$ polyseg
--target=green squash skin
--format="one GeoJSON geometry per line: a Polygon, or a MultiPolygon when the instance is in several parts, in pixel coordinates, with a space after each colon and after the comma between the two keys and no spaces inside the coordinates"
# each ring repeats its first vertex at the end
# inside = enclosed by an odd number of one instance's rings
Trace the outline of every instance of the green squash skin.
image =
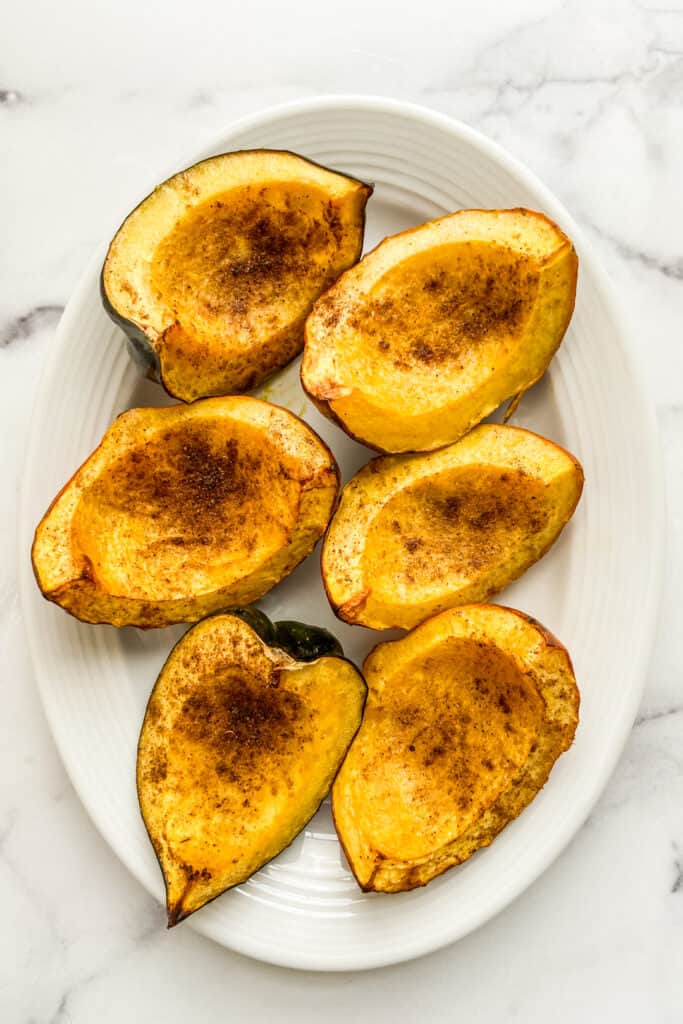
{"type": "Polygon", "coordinates": [[[284,650],[297,660],[302,662],[313,661],[325,656],[344,657],[342,646],[335,636],[326,629],[290,620],[284,620],[274,623],[275,637],[274,646],[284,650]]]}
{"type": "Polygon", "coordinates": [[[147,376],[161,384],[161,375],[159,357],[146,334],[137,325],[120,315],[112,305],[106,292],[104,281],[104,265],[99,278],[101,300],[106,313],[115,324],[125,332],[129,352],[134,362],[143,369],[147,376]]]}
{"type": "Polygon", "coordinates": [[[273,623],[261,610],[253,606],[240,608],[231,608],[216,614],[228,614],[242,619],[260,638],[267,645],[284,651],[297,661],[310,662],[326,656],[344,657],[343,650],[338,640],[326,629],[292,620],[284,620],[273,623]]]}
{"type": "Polygon", "coordinates": [[[230,608],[216,614],[227,614],[238,618],[245,622],[259,637],[269,647],[275,646],[275,629],[273,623],[264,613],[254,606],[230,608]]]}

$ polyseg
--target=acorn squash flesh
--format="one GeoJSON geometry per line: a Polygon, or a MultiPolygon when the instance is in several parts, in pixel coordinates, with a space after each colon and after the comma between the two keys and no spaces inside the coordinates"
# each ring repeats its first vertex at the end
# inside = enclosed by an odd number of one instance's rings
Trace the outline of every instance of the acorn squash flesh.
{"type": "Polygon", "coordinates": [[[363,183],[288,152],[255,150],[224,154],[204,160],[163,182],[127,217],[111,243],[102,271],[101,288],[105,309],[128,335],[134,355],[149,368],[172,396],[188,401],[211,395],[237,393],[253,389],[302,350],[304,320],[315,299],[358,259],[362,247],[365,205],[372,189],[363,183]]]}
{"type": "Polygon", "coordinates": [[[329,600],[341,620],[378,629],[409,628],[450,606],[487,600],[521,575],[551,547],[574,512],[582,490],[584,476],[579,462],[561,447],[527,430],[485,423],[451,446],[426,454],[382,456],[371,461],[347,483],[325,539],[322,555],[322,574],[329,600]]]}
{"type": "MultiPolygon", "coordinates": [[[[367,689],[361,675],[349,661],[337,656],[301,661],[277,647],[268,645],[242,618],[229,613],[211,616],[189,630],[173,650],[159,676],[149,700],[138,744],[137,785],[141,812],[165,878],[169,927],[174,925],[229,888],[240,884],[293,841],[324,799],[361,719],[367,689]]],[[[300,626],[311,644],[315,629],[300,626]]]]}
{"type": "Polygon", "coordinates": [[[363,722],[331,791],[335,825],[353,873],[364,890],[383,892],[403,891],[420,886],[490,844],[500,831],[526,807],[544,785],[555,761],[571,744],[578,720],[579,696],[569,656],[560,643],[533,620],[516,611],[492,605],[469,605],[436,615],[399,640],[378,645],[363,664],[369,695],[363,722]]]}
{"type": "Polygon", "coordinates": [[[315,304],[306,322],[306,341],[301,373],[303,386],[323,413],[340,424],[351,436],[383,452],[434,450],[458,439],[506,400],[520,395],[541,377],[564,336],[574,305],[578,261],[571,242],[552,221],[534,211],[520,210],[462,210],[384,240],[338,280],[315,304]]]}

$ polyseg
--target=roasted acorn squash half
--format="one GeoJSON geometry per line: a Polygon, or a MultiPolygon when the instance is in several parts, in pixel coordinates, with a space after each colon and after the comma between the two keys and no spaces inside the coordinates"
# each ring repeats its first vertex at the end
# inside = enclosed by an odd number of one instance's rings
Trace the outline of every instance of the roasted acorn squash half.
{"type": "Polygon", "coordinates": [[[511,609],[490,605],[470,605],[440,613],[397,641],[378,645],[363,664],[369,695],[363,721],[333,787],[332,804],[336,829],[354,874],[363,889],[384,892],[404,891],[420,886],[492,842],[497,834],[528,805],[545,783],[555,761],[571,745],[578,720],[579,695],[569,656],[564,647],[535,621],[511,609]]]}
{"type": "Polygon", "coordinates": [[[137,759],[137,788],[142,815],[165,878],[169,927],[177,923],[226,890],[241,883],[288,845],[310,819],[327,793],[361,720],[366,693],[363,677],[353,665],[335,653],[340,650],[328,633],[298,624],[270,624],[264,615],[247,610],[244,618],[232,613],[213,615],[190,629],[171,652],[152,691],[141,731],[137,759]]]}
{"type": "Polygon", "coordinates": [[[345,621],[375,628],[408,628],[451,606],[486,600],[517,578],[550,548],[575,510],[584,483],[581,464],[561,447],[527,430],[484,423],[454,444],[433,453],[377,457],[346,484],[339,506],[331,522],[322,550],[322,575],[330,601],[337,615],[345,621]]]}
{"type": "Polygon", "coordinates": [[[541,377],[564,336],[574,305],[578,261],[571,242],[554,223],[540,213],[522,209],[505,210],[463,210],[384,240],[349,271],[316,303],[306,322],[306,341],[301,373],[303,386],[324,414],[337,421],[350,435],[379,450],[394,452],[431,450],[453,442],[509,398],[518,397],[541,377]]]}
{"type": "Polygon", "coordinates": [[[326,527],[338,495],[338,470],[333,456],[313,430],[289,411],[248,396],[207,399],[188,405],[128,410],[112,424],[99,446],[57,496],[36,531],[32,553],[35,576],[43,595],[85,622],[152,627],[195,620],[231,604],[251,602],[266,593],[308,555],[326,527]]]}
{"type": "Polygon", "coordinates": [[[239,393],[255,387],[288,362],[303,348],[303,322],[315,299],[358,259],[362,248],[365,206],[372,187],[288,152],[257,150],[228,153],[202,161],[163,182],[127,217],[111,243],[102,271],[101,290],[106,310],[128,335],[132,351],[173,396],[188,401],[208,395],[239,393]]]}

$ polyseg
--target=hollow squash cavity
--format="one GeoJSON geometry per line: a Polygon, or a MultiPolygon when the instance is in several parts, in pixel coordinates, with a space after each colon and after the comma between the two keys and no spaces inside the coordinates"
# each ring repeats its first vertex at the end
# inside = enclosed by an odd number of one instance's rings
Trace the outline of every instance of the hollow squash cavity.
{"type": "Polygon", "coordinates": [[[309,187],[304,191],[291,183],[260,187],[244,186],[218,195],[190,209],[158,245],[151,266],[152,284],[190,338],[210,336],[231,326],[233,341],[247,343],[255,330],[272,331],[287,325],[296,307],[282,302],[282,294],[291,294],[300,316],[317,296],[329,273],[329,253],[343,227],[334,206],[321,190],[309,187]]]}
{"type": "Polygon", "coordinates": [[[60,492],[37,527],[32,552],[35,577],[44,596],[84,621],[150,627],[195,620],[226,606],[251,603],[267,592],[309,554],[326,527],[338,494],[338,469],[330,452],[309,426],[285,409],[249,397],[226,397],[167,407],[129,410],[114,422],[95,451],[60,492]]]}
{"type": "Polygon", "coordinates": [[[374,382],[381,383],[384,367],[397,377],[398,387],[393,399],[399,409],[403,404],[411,414],[441,404],[454,391],[454,380],[462,393],[475,381],[484,380],[495,372],[501,348],[509,354],[523,342],[524,331],[538,290],[539,274],[530,258],[505,248],[481,242],[460,242],[407,258],[387,271],[369,293],[354,343],[344,354],[345,361],[353,364],[352,375],[372,394],[374,382]]]}
{"type": "Polygon", "coordinates": [[[578,261],[571,242],[551,220],[532,210],[461,210],[386,239],[347,272],[316,302],[306,321],[306,340],[301,372],[303,386],[324,414],[330,417],[353,437],[383,452],[431,451],[457,440],[506,400],[520,395],[542,376],[565,333],[574,305],[578,261]]]}
{"type": "Polygon", "coordinates": [[[384,674],[381,705],[370,703],[363,726],[362,784],[365,790],[357,820],[359,830],[372,835],[376,853],[385,858],[420,859],[428,856],[435,847],[452,841],[465,832],[509,784],[526,761],[543,716],[543,699],[511,658],[497,647],[466,638],[451,640],[427,655],[412,658],[395,674],[384,674]]]}
{"type": "Polygon", "coordinates": [[[409,628],[446,608],[487,599],[520,576],[550,548],[574,512],[582,490],[584,473],[574,457],[556,444],[520,428],[490,424],[478,426],[458,442],[431,454],[376,457],[347,483],[325,539],[322,557],[322,575],[330,602],[341,619],[373,628],[409,628]]]}
{"type": "Polygon", "coordinates": [[[239,580],[286,545],[297,521],[299,484],[281,471],[279,453],[258,429],[239,423],[218,426],[210,421],[195,420],[185,426],[162,431],[151,440],[124,453],[85,493],[74,514],[73,539],[88,560],[95,583],[109,592],[152,602],[179,599],[189,590],[199,593],[239,580]],[[268,493],[268,505],[262,499],[268,493]]]}
{"type": "Polygon", "coordinates": [[[335,782],[331,797],[336,830],[355,876],[363,889],[381,892],[405,891],[424,884],[487,845],[530,803],[545,784],[556,759],[571,745],[578,720],[579,695],[569,655],[560,643],[537,622],[509,608],[480,604],[451,609],[431,618],[399,640],[377,645],[363,664],[369,695],[363,722],[335,782]]]}
{"type": "Polygon", "coordinates": [[[442,595],[445,578],[451,587],[466,586],[472,577],[487,572],[514,549],[545,530],[550,514],[544,501],[545,487],[543,482],[519,470],[507,470],[492,466],[477,466],[447,470],[402,491],[387,502],[371,525],[366,542],[365,572],[377,602],[394,600],[398,585],[410,601],[442,595]]]}

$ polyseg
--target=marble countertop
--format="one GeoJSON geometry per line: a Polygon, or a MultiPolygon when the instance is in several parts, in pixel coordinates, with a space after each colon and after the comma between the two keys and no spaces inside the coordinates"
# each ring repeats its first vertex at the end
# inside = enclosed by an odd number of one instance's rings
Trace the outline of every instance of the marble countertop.
{"type": "Polygon", "coordinates": [[[3,656],[0,766],[0,1019],[7,1024],[221,1021],[447,1021],[457,1016],[467,1022],[681,1021],[683,1017],[683,687],[678,635],[683,597],[683,256],[683,1],[569,2],[425,0],[412,10],[384,3],[195,3],[190,6],[120,0],[115,4],[30,0],[5,12],[0,97],[0,225],[0,428],[2,443],[0,622],[3,656]],[[670,506],[669,554],[659,632],[642,707],[616,772],[594,812],[567,850],[536,884],[495,920],[456,945],[410,964],[362,974],[309,975],[262,965],[230,953],[185,928],[167,934],[160,910],[121,865],[87,818],[65,775],[44,720],[30,665],[17,594],[17,498],[35,382],[62,310],[94,246],[106,238],[157,171],[236,117],[283,100],[320,93],[352,91],[412,99],[459,118],[492,136],[537,172],[583,225],[615,282],[631,323],[660,423],[670,506]]]}

